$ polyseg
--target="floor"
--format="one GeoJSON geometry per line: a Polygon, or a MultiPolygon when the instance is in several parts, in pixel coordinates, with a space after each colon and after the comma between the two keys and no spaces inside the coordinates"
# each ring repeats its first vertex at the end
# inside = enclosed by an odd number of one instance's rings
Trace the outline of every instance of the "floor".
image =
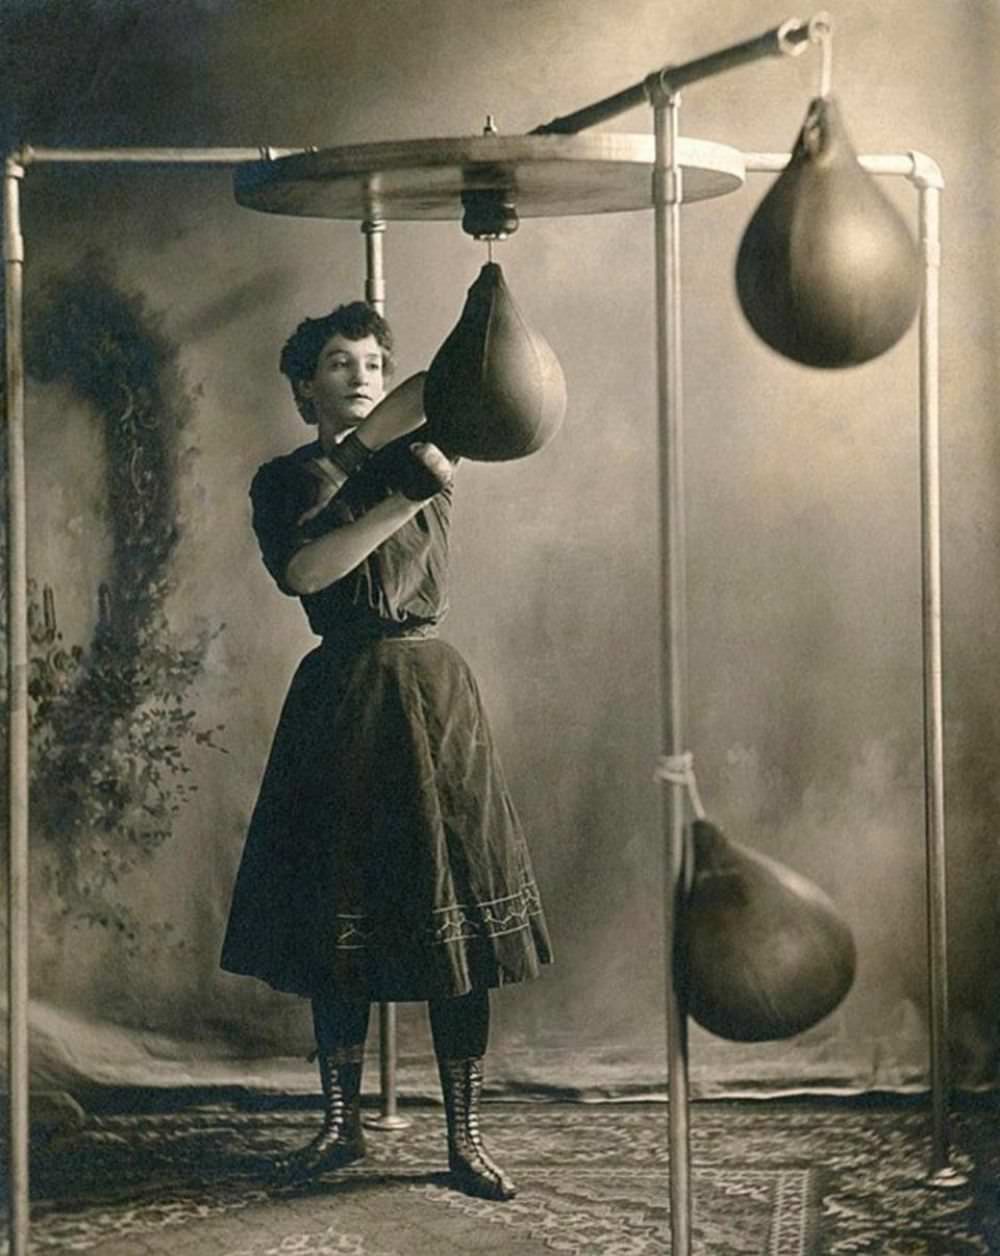
{"type": "MultiPolygon", "coordinates": [[[[561,1253],[583,1256],[650,1256],[671,1251],[668,1111],[663,1103],[488,1102],[483,1124],[493,1151],[519,1184],[518,1197],[505,1204],[470,1199],[452,1189],[447,1177],[443,1112],[434,1104],[401,1108],[409,1126],[400,1132],[368,1131],[369,1156],[358,1165],[299,1187],[279,1186],[268,1171],[272,1153],[307,1141],[320,1116],[312,1103],[238,1094],[128,1093],[104,1095],[73,1128],[36,1129],[32,1157],[32,1251],[98,1252],[101,1256],[449,1256],[460,1253],[530,1256],[561,1253]]],[[[814,1256],[871,1253],[875,1256],[949,1256],[1000,1251],[1000,1100],[986,1096],[964,1102],[950,1115],[951,1163],[966,1180],[947,1191],[926,1186],[930,1149],[929,1117],[924,1102],[872,1097],[856,1101],[700,1101],[691,1106],[691,1252],[701,1256],[814,1256]]]]}

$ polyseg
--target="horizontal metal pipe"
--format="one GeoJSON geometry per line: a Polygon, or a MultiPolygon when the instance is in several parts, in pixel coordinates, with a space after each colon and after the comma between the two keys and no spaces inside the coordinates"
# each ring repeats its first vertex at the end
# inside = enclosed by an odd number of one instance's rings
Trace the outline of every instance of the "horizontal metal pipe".
{"type": "Polygon", "coordinates": [[[666,66],[654,71],[643,80],[615,94],[534,129],[530,134],[565,134],[578,132],[646,103],[656,104],[655,95],[667,96],[696,81],[770,55],[795,55],[803,49],[810,36],[812,24],[791,17],[780,25],[754,38],[677,66],[666,66]]]}
{"type": "MultiPolygon", "coordinates": [[[[37,148],[26,144],[14,157],[23,166],[42,164],[99,164],[230,165],[251,161],[272,160],[311,150],[306,148],[261,148],[81,149],[37,148]]],[[[863,167],[873,174],[905,176],[928,187],[943,187],[943,179],[936,163],[919,151],[904,154],[868,155],[858,158],[863,167]]],[[[745,170],[759,173],[780,172],[790,160],[790,153],[744,152],[745,170]]],[[[532,134],[545,132],[545,128],[537,128],[532,134]]]]}
{"type": "Polygon", "coordinates": [[[261,147],[255,148],[140,148],[72,149],[37,147],[25,145],[17,155],[23,166],[38,164],[113,164],[210,165],[228,166],[252,161],[269,160],[306,151],[302,149],[261,147]]]}
{"type": "MultiPolygon", "coordinates": [[[[933,161],[918,151],[900,154],[876,154],[859,156],[858,161],[866,171],[874,175],[897,176],[905,177],[923,186],[942,187],[943,181],[939,169],[933,161]]],[[[752,173],[777,173],[784,169],[790,159],[790,153],[742,152],[745,170],[752,173]]]]}

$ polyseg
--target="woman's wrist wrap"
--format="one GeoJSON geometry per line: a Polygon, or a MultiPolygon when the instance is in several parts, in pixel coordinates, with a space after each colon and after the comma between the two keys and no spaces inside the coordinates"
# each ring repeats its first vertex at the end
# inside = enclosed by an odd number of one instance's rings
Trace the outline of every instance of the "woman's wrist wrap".
{"type": "Polygon", "coordinates": [[[353,430],[329,452],[328,456],[347,476],[351,476],[363,466],[371,456],[374,451],[369,448],[361,440],[353,430]]]}

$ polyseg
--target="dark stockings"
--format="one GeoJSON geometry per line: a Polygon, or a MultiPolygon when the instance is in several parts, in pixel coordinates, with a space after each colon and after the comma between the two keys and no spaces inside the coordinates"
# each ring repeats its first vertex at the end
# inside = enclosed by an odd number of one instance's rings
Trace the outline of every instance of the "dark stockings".
{"type": "Polygon", "coordinates": [[[438,1059],[463,1059],[484,1057],[487,1049],[490,1025],[489,991],[484,989],[474,989],[467,994],[456,998],[430,1000],[428,1007],[435,1053],[438,1059]]]}
{"type": "Polygon", "coordinates": [[[370,1004],[366,999],[348,998],[331,989],[318,992],[312,997],[312,1010],[315,1038],[319,1052],[335,1053],[347,1049],[359,1047],[363,1049],[368,1030],[370,1015],[370,1004]]]}
{"type": "MultiPolygon", "coordinates": [[[[429,1000],[428,1007],[435,1053],[438,1058],[454,1059],[480,1058],[485,1055],[488,1043],[490,1022],[489,992],[485,989],[475,989],[461,997],[429,1000]]],[[[343,996],[332,990],[326,990],[313,995],[312,1010],[316,1041],[320,1052],[335,1053],[365,1045],[370,1016],[370,1003],[343,996]]]]}

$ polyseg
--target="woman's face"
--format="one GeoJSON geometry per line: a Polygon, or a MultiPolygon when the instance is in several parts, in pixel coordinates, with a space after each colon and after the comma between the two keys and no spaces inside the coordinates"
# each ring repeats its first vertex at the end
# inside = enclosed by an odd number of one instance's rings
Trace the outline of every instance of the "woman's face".
{"type": "Polygon", "coordinates": [[[314,376],[300,384],[300,393],[312,401],[321,438],[334,436],[359,424],[384,395],[383,363],[381,347],[373,335],[354,341],[338,333],[329,339],[320,354],[314,376]]]}

